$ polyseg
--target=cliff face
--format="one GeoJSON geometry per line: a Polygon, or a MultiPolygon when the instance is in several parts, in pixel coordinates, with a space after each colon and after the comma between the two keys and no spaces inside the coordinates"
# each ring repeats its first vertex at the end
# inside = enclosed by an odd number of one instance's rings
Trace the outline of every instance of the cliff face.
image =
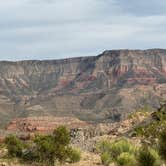
{"type": "Polygon", "coordinates": [[[158,49],[151,50],[120,50],[106,51],[100,55],[95,57],[89,57],[66,59],[62,60],[42,61],[1,62],[0,63],[0,112],[2,123],[13,118],[35,116],[48,116],[52,115],[59,116],[75,116],[88,121],[101,121],[105,120],[110,121],[114,121],[124,117],[127,113],[140,106],[151,104],[155,107],[157,106],[160,99],[166,97],[166,50],[158,49]]]}

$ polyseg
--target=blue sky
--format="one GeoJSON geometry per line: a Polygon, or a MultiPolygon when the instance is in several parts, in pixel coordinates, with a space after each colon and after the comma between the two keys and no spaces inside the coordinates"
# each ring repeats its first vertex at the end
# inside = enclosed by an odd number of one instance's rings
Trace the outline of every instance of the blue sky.
{"type": "Polygon", "coordinates": [[[96,55],[108,49],[136,49],[159,48],[166,48],[166,1],[164,0],[115,0],[4,0],[0,2],[0,60],[12,60],[35,59],[56,59],[80,56],[85,56],[96,55]]]}

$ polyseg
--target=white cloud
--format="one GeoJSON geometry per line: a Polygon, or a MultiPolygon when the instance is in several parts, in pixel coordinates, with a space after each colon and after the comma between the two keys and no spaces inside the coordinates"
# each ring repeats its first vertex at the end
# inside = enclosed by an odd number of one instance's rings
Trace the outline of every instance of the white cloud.
{"type": "MultiPolygon", "coordinates": [[[[164,36],[166,35],[166,13],[163,12],[159,13],[142,12],[149,7],[141,0],[138,6],[138,1],[134,3],[134,1],[128,0],[131,4],[127,5],[121,0],[73,0],[6,0],[1,2],[0,3],[0,59],[10,59],[14,60],[19,59],[30,59],[65,58],[63,57],[94,55],[104,51],[104,49],[133,48],[141,49],[139,48],[165,47],[166,40],[164,36]],[[137,9],[134,13],[133,8],[137,9]]],[[[161,4],[163,9],[165,3],[162,4],[162,1],[153,0],[150,5],[151,7],[151,11],[153,11],[158,3],[157,9],[161,4]]]]}

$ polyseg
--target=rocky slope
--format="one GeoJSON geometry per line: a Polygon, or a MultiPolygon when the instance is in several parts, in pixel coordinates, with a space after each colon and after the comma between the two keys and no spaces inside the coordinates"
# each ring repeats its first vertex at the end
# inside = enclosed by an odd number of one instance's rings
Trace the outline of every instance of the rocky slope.
{"type": "MultiPolygon", "coordinates": [[[[77,121],[81,126],[78,129],[79,125],[75,125],[76,128],[72,128],[75,126],[73,125],[71,126],[72,123],[75,122],[74,118],[70,118],[66,124],[68,124],[71,128],[71,140],[72,146],[81,150],[81,158],[80,162],[71,164],[64,163],[61,165],[66,166],[85,166],[83,165],[92,166],[102,166],[100,156],[101,155],[96,152],[96,146],[100,141],[105,140],[113,140],[121,138],[130,138],[130,141],[139,146],[141,143],[141,138],[139,137],[134,137],[129,134],[134,127],[152,119],[154,113],[146,112],[140,110],[140,111],[132,113],[126,120],[112,124],[111,123],[107,124],[88,125],[78,120],[77,121]]],[[[25,166],[33,165],[34,164],[23,163],[19,163],[21,162],[17,159],[9,159],[5,157],[7,153],[7,151],[4,147],[0,147],[0,165],[7,166],[17,166],[15,165],[22,166],[20,165],[25,166]]],[[[25,125],[23,125],[24,122],[27,126],[27,124],[32,125],[32,123],[36,125],[34,122],[35,119],[28,118],[20,121],[15,121],[15,125],[16,123],[19,127],[17,128],[21,131],[26,131],[25,125]],[[26,120],[28,119],[29,121],[26,120]]],[[[60,123],[63,123],[61,118],[53,118],[48,120],[52,122],[53,123],[56,119],[56,122],[60,121],[60,123]]],[[[42,125],[41,121],[45,121],[46,118],[41,117],[43,118],[39,118],[39,121],[38,126],[42,125]]],[[[11,128],[14,123],[11,123],[9,127],[13,132],[13,129],[11,128]]],[[[22,135],[17,135],[21,138],[23,138],[22,135]]],[[[29,132],[34,132],[37,130],[33,131],[29,130],[29,132]]],[[[113,163],[111,166],[115,166],[113,163]]]]}
{"type": "Polygon", "coordinates": [[[152,107],[157,107],[161,99],[166,98],[166,50],[162,49],[154,49],[150,50],[118,50],[106,51],[99,55],[98,56],[66,59],[61,60],[39,61],[0,62],[0,126],[6,125],[11,119],[18,118],[34,117],[39,116],[74,116],[82,120],[99,122],[100,121],[104,121],[109,122],[118,121],[132,111],[143,105],[152,105],[152,107]]]}
{"type": "Polygon", "coordinates": [[[81,127],[88,126],[88,124],[86,122],[78,120],[79,119],[68,117],[30,117],[26,118],[23,118],[19,119],[19,118],[14,120],[8,125],[6,129],[9,131],[27,132],[32,133],[38,132],[39,133],[52,133],[56,127],[60,126],[58,125],[63,125],[70,129],[78,128],[81,127]]]}

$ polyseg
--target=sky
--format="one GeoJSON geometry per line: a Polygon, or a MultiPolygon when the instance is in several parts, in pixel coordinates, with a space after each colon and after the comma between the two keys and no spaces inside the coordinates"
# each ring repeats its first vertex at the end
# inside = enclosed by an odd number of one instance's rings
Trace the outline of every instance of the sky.
{"type": "Polygon", "coordinates": [[[0,0],[0,60],[9,60],[16,61],[14,60],[43,59],[57,59],[73,57],[98,55],[105,50],[118,49],[138,49],[161,48],[166,48],[166,0],[0,0]]]}

